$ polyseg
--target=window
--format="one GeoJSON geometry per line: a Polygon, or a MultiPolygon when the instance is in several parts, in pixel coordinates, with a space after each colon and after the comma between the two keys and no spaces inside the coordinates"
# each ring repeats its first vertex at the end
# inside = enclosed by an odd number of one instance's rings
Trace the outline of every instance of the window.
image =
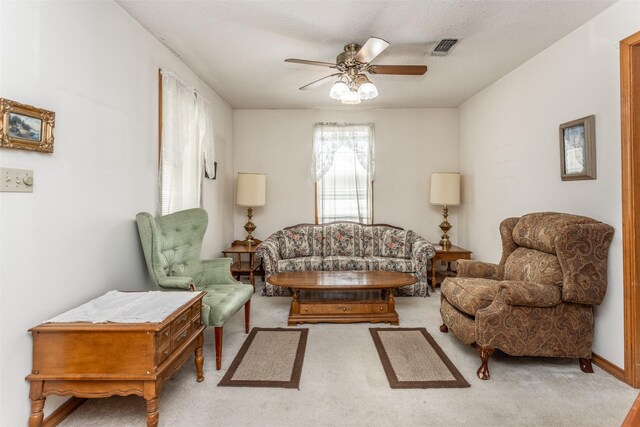
{"type": "Polygon", "coordinates": [[[174,74],[165,70],[161,70],[161,128],[159,193],[158,210],[162,216],[177,211],[201,206],[201,191],[203,158],[207,172],[213,173],[213,142],[212,119],[207,101],[174,74]]]}
{"type": "Polygon", "coordinates": [[[316,201],[317,223],[325,223],[335,221],[354,221],[364,223],[372,223],[373,218],[372,195],[372,186],[374,171],[374,141],[372,125],[356,125],[318,124],[314,126],[313,143],[313,176],[316,186],[316,201]]]}

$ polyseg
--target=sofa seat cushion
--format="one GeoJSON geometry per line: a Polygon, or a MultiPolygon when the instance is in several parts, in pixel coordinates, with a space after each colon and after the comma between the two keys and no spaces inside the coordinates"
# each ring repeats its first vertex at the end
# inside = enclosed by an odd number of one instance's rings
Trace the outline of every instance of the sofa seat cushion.
{"type": "Polygon", "coordinates": [[[356,271],[367,270],[367,266],[365,258],[360,257],[334,256],[323,257],[322,264],[322,270],[327,271],[356,271]]]}
{"type": "Polygon", "coordinates": [[[367,270],[396,271],[397,272],[415,272],[413,260],[404,258],[371,257],[364,257],[365,263],[366,261],[367,270]]]}
{"type": "Polygon", "coordinates": [[[311,271],[315,271],[322,270],[322,264],[323,258],[319,256],[311,256],[309,257],[300,257],[296,258],[282,259],[277,261],[277,271],[280,272],[311,271]]]}
{"type": "Polygon", "coordinates": [[[487,307],[492,303],[499,289],[500,283],[501,282],[489,279],[469,278],[446,278],[441,286],[442,295],[448,302],[459,310],[471,316],[475,316],[477,310],[487,307]]]}
{"type": "Polygon", "coordinates": [[[207,326],[221,326],[247,302],[251,299],[254,291],[252,285],[238,284],[231,285],[218,285],[206,287],[207,293],[203,299],[203,311],[202,309],[203,320],[207,326]]]}

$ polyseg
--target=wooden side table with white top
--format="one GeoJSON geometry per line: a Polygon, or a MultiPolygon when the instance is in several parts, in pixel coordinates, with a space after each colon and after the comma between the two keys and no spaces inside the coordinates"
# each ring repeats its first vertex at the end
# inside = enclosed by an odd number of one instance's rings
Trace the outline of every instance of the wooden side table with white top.
{"type": "Polygon", "coordinates": [[[203,333],[205,327],[201,319],[202,299],[207,292],[125,292],[112,291],[29,330],[33,338],[33,365],[31,374],[26,377],[30,384],[31,414],[29,418],[29,427],[42,426],[44,403],[47,395],[71,395],[82,398],[100,398],[115,395],[136,395],[144,397],[147,402],[147,426],[157,426],[159,420],[158,397],[165,381],[178,371],[189,358],[191,351],[195,351],[195,362],[198,382],[203,381],[203,333]]]}

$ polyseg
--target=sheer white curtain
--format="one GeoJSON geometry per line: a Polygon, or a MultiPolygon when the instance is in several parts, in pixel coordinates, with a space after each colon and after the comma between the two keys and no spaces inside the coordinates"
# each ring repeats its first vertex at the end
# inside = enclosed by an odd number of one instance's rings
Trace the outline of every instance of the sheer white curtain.
{"type": "Polygon", "coordinates": [[[313,147],[312,175],[317,187],[317,196],[318,218],[319,224],[334,221],[353,221],[365,223],[371,223],[373,217],[372,202],[372,184],[375,166],[374,161],[374,134],[372,125],[356,125],[318,124],[314,126],[313,147]]]}
{"type": "Polygon", "coordinates": [[[158,209],[161,215],[201,206],[202,170],[203,156],[206,160],[206,167],[213,172],[213,130],[212,119],[208,102],[197,94],[191,87],[170,71],[162,70],[162,130],[160,156],[160,175],[159,204],[158,209]]]}
{"type": "Polygon", "coordinates": [[[202,148],[204,161],[204,167],[209,177],[213,177],[215,175],[214,166],[215,155],[214,150],[213,120],[210,107],[209,102],[201,96],[197,94],[196,103],[196,110],[198,134],[200,144],[202,148]]]}

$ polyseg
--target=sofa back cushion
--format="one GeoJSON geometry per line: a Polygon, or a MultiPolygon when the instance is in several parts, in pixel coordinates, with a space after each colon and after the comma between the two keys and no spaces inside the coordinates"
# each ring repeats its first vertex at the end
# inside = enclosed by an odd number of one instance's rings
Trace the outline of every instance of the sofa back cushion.
{"type": "Polygon", "coordinates": [[[380,255],[384,257],[399,258],[411,258],[411,245],[413,234],[412,230],[405,230],[388,227],[380,227],[379,231],[380,241],[380,255]]]}
{"type": "Polygon", "coordinates": [[[379,233],[382,226],[362,226],[362,256],[366,257],[381,256],[380,240],[379,233]]]}
{"type": "Polygon", "coordinates": [[[279,232],[279,240],[280,252],[282,259],[285,259],[311,256],[312,250],[312,246],[310,243],[309,235],[307,226],[296,226],[284,229],[279,232]]]}
{"type": "Polygon", "coordinates": [[[524,215],[520,218],[513,230],[513,240],[518,246],[545,252],[549,254],[556,255],[556,236],[568,226],[579,224],[585,224],[597,222],[590,218],[582,216],[559,213],[547,212],[541,212],[524,215]]]}
{"type": "Polygon", "coordinates": [[[324,225],[324,245],[323,256],[362,256],[362,232],[363,226],[356,223],[336,223],[324,225]]]}
{"type": "Polygon", "coordinates": [[[540,284],[561,286],[563,282],[563,276],[561,267],[558,258],[554,255],[540,251],[522,247],[518,247],[508,258],[505,264],[504,279],[512,281],[521,281],[540,284]]]}

